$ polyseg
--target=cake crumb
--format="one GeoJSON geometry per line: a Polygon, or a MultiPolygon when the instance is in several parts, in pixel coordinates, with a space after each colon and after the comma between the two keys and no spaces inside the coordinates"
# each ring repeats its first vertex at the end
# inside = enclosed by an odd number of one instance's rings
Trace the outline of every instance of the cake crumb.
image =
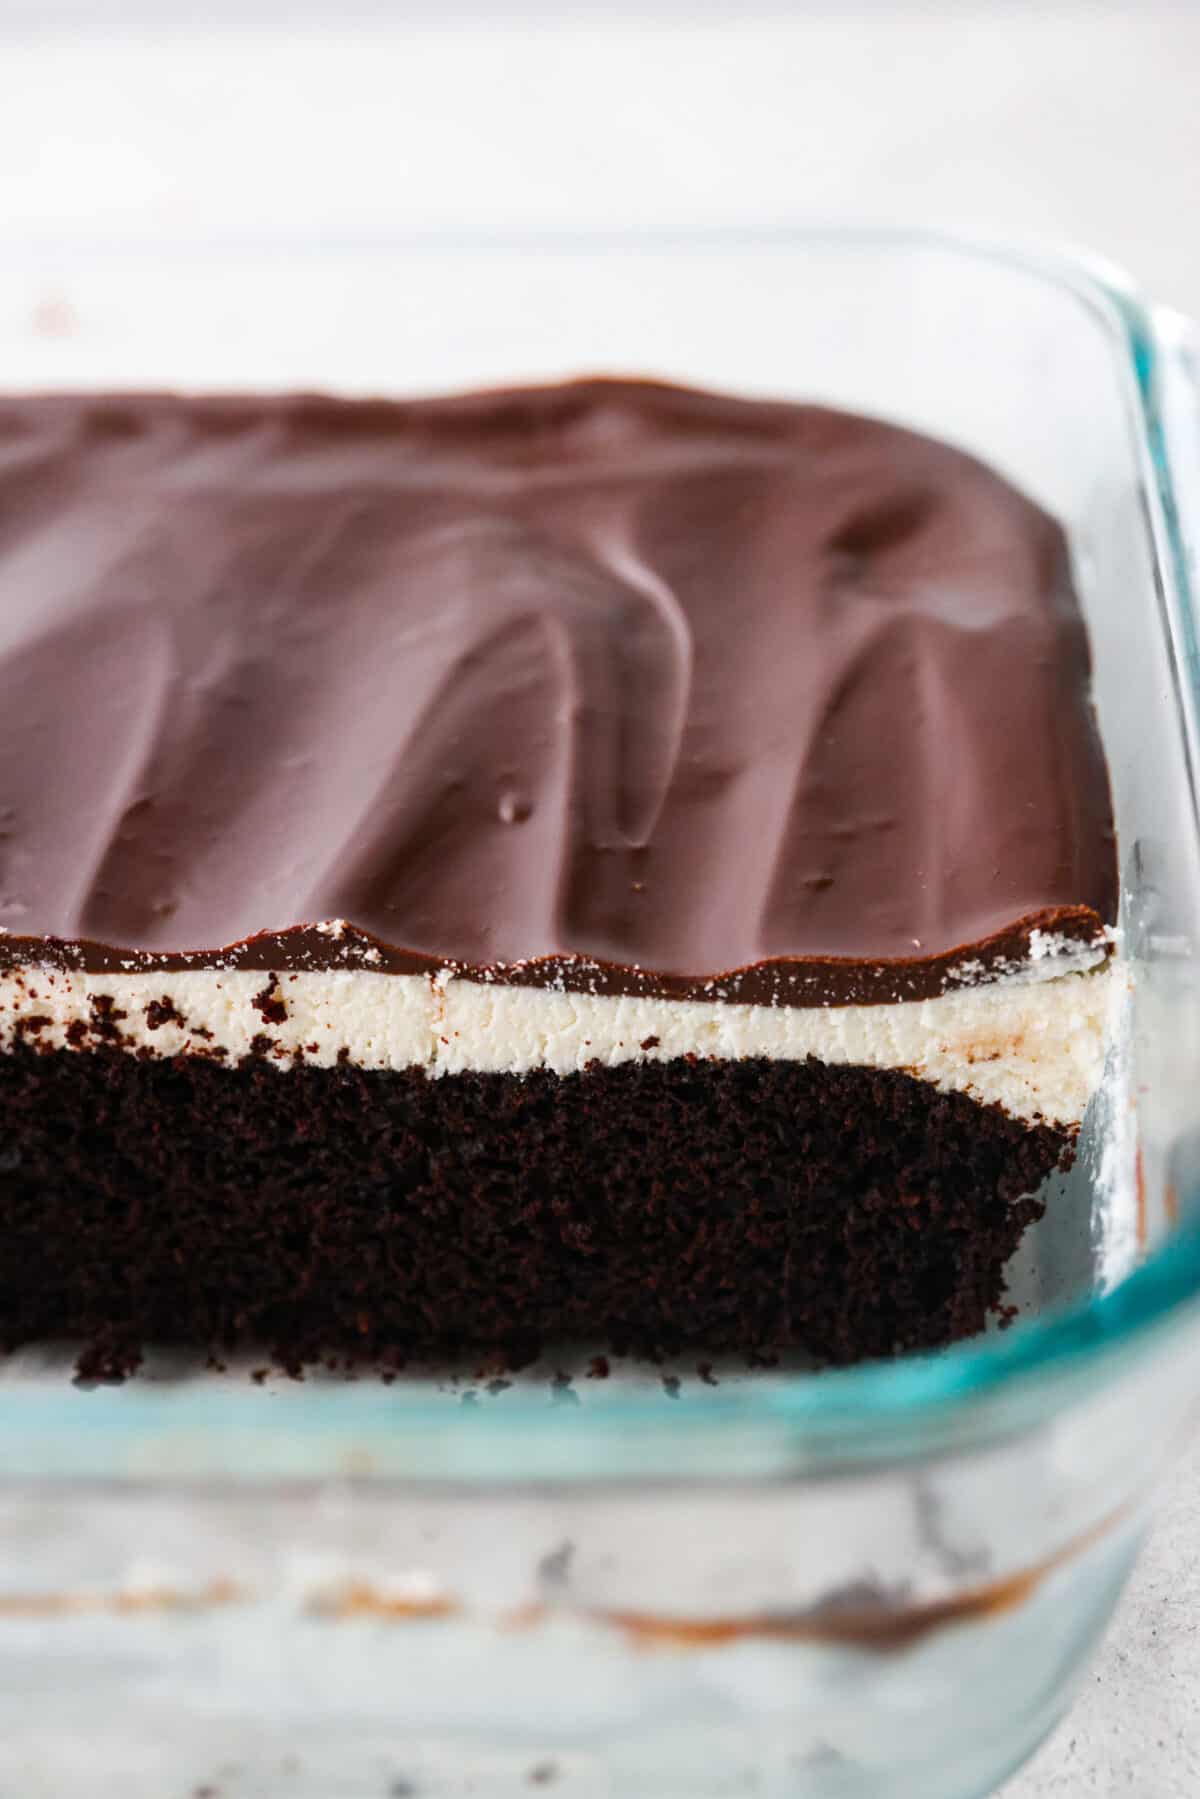
{"type": "Polygon", "coordinates": [[[278,1025],[285,1023],[289,1015],[276,978],[272,977],[266,986],[253,998],[251,1003],[267,1023],[278,1025]]]}
{"type": "Polygon", "coordinates": [[[182,1027],[185,1023],[184,1018],[168,995],[164,995],[159,999],[150,1001],[144,1008],[147,1029],[154,1032],[166,1024],[174,1023],[182,1027]]]}
{"type": "Polygon", "coordinates": [[[117,1006],[111,995],[97,994],[90,999],[91,1015],[91,1030],[95,1037],[107,1043],[120,1043],[122,1036],[119,1026],[127,1017],[127,1013],[117,1006]]]}
{"type": "Polygon", "coordinates": [[[101,1385],[120,1385],[140,1368],[143,1358],[139,1349],[111,1333],[104,1333],[84,1348],[77,1357],[73,1384],[85,1388],[101,1385]]]}
{"type": "Polygon", "coordinates": [[[552,1761],[546,1761],[536,1764],[528,1773],[528,1783],[534,1785],[547,1785],[556,1780],[559,1771],[556,1763],[552,1761]]]}
{"type": "Polygon", "coordinates": [[[644,1052],[659,1047],[661,1040],[658,1035],[652,1034],[642,1040],[640,1047],[644,1052]]]}
{"type": "Polygon", "coordinates": [[[610,1365],[608,1357],[602,1354],[592,1356],[587,1372],[587,1379],[608,1379],[610,1372],[610,1365]]]}

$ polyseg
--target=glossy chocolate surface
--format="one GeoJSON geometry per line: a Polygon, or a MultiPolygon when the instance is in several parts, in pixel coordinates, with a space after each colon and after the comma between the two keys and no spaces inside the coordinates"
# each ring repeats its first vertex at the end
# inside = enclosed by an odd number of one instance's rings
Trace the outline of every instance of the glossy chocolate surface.
{"type": "Polygon", "coordinates": [[[616,991],[810,1004],[915,997],[1026,953],[1033,928],[1090,941],[1115,914],[1115,857],[1107,777],[1089,698],[1088,650],[1061,529],[996,475],[948,447],[875,422],[794,404],[745,401],[641,382],[596,381],[409,403],[301,397],[45,396],[0,399],[0,921],[4,955],[104,968],[182,965],[459,967],[478,977],[616,991]]]}

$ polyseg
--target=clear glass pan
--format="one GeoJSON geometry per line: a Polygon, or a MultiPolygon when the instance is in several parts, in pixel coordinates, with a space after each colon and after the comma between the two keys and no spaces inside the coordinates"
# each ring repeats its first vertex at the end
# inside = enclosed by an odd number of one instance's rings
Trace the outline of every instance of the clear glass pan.
{"type": "Polygon", "coordinates": [[[306,387],[402,394],[580,372],[641,373],[836,403],[903,421],[964,445],[1011,476],[1067,524],[1094,647],[1097,704],[1112,770],[1121,855],[1123,952],[1131,984],[1118,1050],[1076,1174],[1020,1269],[1021,1322],[943,1354],[838,1372],[718,1369],[718,1384],[644,1368],[564,1382],[554,1363],[492,1393],[467,1370],[408,1373],[391,1386],[326,1378],[293,1384],[166,1366],[120,1390],[76,1391],[53,1355],[19,1357],[0,1376],[1,1507],[9,1552],[0,1582],[0,1790],[66,1767],[37,1694],[60,1653],[122,1667],[135,1628],[153,1645],[157,1711],[95,1716],[126,1793],[159,1795],[138,1759],[147,1729],[165,1732],[197,1784],[212,1776],[187,1718],[207,1707],[252,1772],[227,1792],[275,1792],[266,1761],[295,1751],[302,1771],[279,1791],[373,1793],[376,1767],[419,1767],[420,1791],[516,1790],[545,1753],[586,1792],[730,1793],[748,1769],[763,1793],[965,1799],[1022,1757],[1061,1711],[1127,1570],[1154,1474],[1192,1409],[1200,1366],[1200,830],[1197,805],[1197,646],[1189,554],[1200,537],[1200,433],[1187,334],[1103,270],[1038,261],[925,236],[823,233],[767,236],[463,240],[255,249],[216,243],[184,253],[0,253],[0,386],[306,387]],[[133,1607],[130,1569],[147,1543],[169,1569],[144,1589],[172,1603],[133,1607]],[[54,1613],[6,1609],[7,1597],[80,1599],[54,1613]],[[201,1675],[237,1669],[240,1697],[201,1675]]]}

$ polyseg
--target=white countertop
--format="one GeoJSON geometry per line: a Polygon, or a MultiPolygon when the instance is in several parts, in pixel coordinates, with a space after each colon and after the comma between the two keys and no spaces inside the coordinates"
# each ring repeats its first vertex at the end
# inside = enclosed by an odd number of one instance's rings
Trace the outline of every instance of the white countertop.
{"type": "MultiPolygon", "coordinates": [[[[434,226],[759,223],[828,218],[936,224],[1019,240],[1082,244],[1125,264],[1153,296],[1200,315],[1200,231],[1194,218],[1200,150],[1200,5],[1193,0],[899,0],[850,0],[720,8],[700,1],[605,7],[448,0],[439,8],[345,0],[322,36],[313,4],[212,0],[203,10],[142,0],[0,0],[0,212],[8,239],[41,245],[52,304],[54,247],[65,233],[150,240],[207,231],[259,240],[313,234],[324,241],[434,226]]],[[[1029,1768],[1005,1788],[1005,1799],[1196,1798],[1200,1784],[1200,1446],[1164,1493],[1159,1525],[1074,1712],[1029,1768]]]]}
{"type": "Polygon", "coordinates": [[[1103,1799],[1127,1793],[1134,1799],[1196,1799],[1200,1784],[1200,1448],[1198,1441],[1178,1466],[1160,1499],[1157,1522],[1096,1662],[1071,1713],[1027,1768],[1005,1785],[997,1799],[1103,1799]]]}

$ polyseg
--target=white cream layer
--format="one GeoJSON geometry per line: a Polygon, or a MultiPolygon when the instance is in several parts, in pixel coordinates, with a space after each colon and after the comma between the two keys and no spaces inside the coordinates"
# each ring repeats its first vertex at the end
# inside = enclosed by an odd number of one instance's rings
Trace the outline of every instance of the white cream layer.
{"type": "Polygon", "coordinates": [[[519,1074],[543,1067],[564,1075],[587,1067],[682,1057],[804,1059],[907,1072],[940,1088],[1001,1105],[1013,1116],[1076,1125],[1101,1077],[1111,988],[1120,971],[1109,965],[1040,979],[1017,976],[924,999],[892,1004],[810,1008],[577,994],[558,990],[481,984],[450,974],[407,976],[355,969],[280,974],[207,969],[168,973],[84,974],[28,967],[0,974],[0,1050],[20,1036],[39,1047],[87,1049],[104,1040],[157,1056],[216,1051],[231,1063],[258,1051],[285,1067],[298,1060],[324,1067],[347,1061],[366,1069],[422,1068],[433,1077],[470,1070],[519,1074]]]}

